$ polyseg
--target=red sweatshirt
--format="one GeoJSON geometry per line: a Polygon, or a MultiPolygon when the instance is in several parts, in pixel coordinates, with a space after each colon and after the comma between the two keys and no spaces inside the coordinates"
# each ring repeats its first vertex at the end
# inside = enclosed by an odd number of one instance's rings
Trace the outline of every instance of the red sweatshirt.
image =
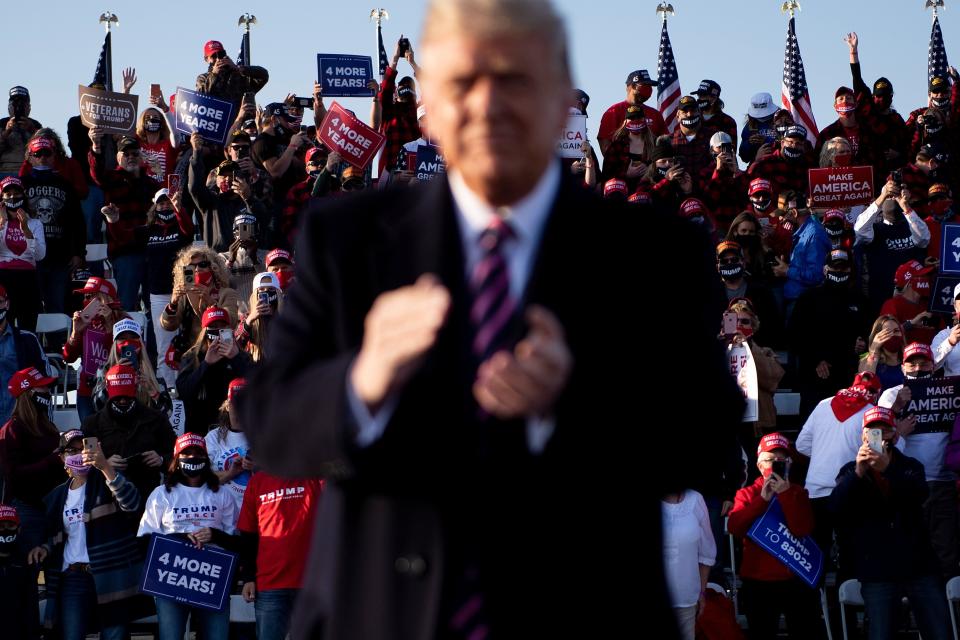
{"type": "MultiPolygon", "coordinates": [[[[739,489],[736,495],[734,506],[729,516],[728,527],[730,533],[743,539],[743,557],[740,573],[743,578],[762,581],[782,581],[791,579],[795,575],[785,565],[745,536],[757,519],[763,516],[770,503],[761,497],[761,488],[765,479],[759,476],[752,485],[739,489]]],[[[809,535],[813,532],[814,518],[807,491],[799,485],[791,484],[789,489],[777,496],[785,515],[787,527],[795,537],[804,537],[809,535]]]]}

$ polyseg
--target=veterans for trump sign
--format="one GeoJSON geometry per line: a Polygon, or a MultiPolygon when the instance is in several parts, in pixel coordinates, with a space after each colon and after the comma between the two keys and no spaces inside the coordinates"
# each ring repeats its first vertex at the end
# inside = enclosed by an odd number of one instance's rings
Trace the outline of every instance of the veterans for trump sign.
{"type": "Polygon", "coordinates": [[[374,91],[368,88],[369,81],[373,78],[371,56],[331,54],[317,54],[318,70],[318,77],[322,83],[323,95],[329,97],[369,97],[374,95],[374,91]]]}
{"type": "Polygon", "coordinates": [[[364,169],[373,159],[385,141],[385,137],[376,130],[372,129],[334,101],[331,105],[317,132],[317,137],[330,149],[338,151],[344,161],[359,169],[364,169]]]}
{"type": "Polygon", "coordinates": [[[916,416],[916,423],[913,434],[924,433],[951,432],[960,404],[960,377],[944,377],[906,380],[904,384],[911,390],[911,399],[905,410],[909,414],[916,416]]]}
{"type": "Polygon", "coordinates": [[[810,205],[816,207],[840,208],[868,204],[874,200],[874,187],[873,168],[869,166],[814,168],[808,170],[810,205]]]}
{"type": "Polygon", "coordinates": [[[134,95],[110,92],[80,85],[78,89],[79,113],[82,123],[88,127],[92,128],[96,127],[108,133],[126,134],[135,130],[138,112],[138,96],[134,95]]]}
{"type": "Polygon", "coordinates": [[[175,127],[177,131],[189,135],[195,132],[199,133],[202,138],[221,145],[225,144],[227,135],[233,120],[233,105],[229,102],[178,87],[175,100],[175,127]]]}

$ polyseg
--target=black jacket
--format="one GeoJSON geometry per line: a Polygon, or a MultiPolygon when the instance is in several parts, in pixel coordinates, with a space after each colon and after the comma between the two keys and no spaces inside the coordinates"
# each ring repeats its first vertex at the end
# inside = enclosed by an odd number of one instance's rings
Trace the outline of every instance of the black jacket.
{"type": "Polygon", "coordinates": [[[928,494],[923,465],[918,461],[891,447],[892,459],[887,469],[880,476],[879,482],[870,471],[862,477],[856,476],[856,462],[850,462],[842,467],[837,477],[837,484],[830,497],[830,507],[836,513],[844,549],[848,550],[854,574],[861,581],[896,581],[927,575],[939,575],[940,567],[930,543],[922,506],[928,494]]]}
{"type": "Polygon", "coordinates": [[[196,366],[190,354],[181,359],[181,368],[176,381],[178,396],[183,402],[186,422],[186,431],[205,435],[212,426],[218,424],[220,406],[226,398],[228,386],[233,379],[244,377],[251,362],[250,355],[244,351],[240,351],[231,361],[224,358],[211,365],[204,360],[206,351],[202,350],[198,353],[196,366]]]}
{"type": "Polygon", "coordinates": [[[265,225],[268,219],[268,213],[263,203],[253,194],[247,203],[231,192],[225,194],[213,192],[206,187],[206,172],[201,158],[196,153],[190,159],[188,183],[189,192],[200,213],[201,223],[201,236],[208,246],[218,253],[227,252],[234,239],[232,226],[235,217],[242,213],[248,213],[255,216],[259,225],[265,225]]]}
{"type": "Polygon", "coordinates": [[[625,205],[601,201],[566,176],[553,200],[520,308],[535,303],[550,309],[562,323],[576,365],[555,410],[555,430],[539,456],[528,450],[525,420],[482,420],[470,390],[477,368],[470,351],[469,302],[458,219],[446,178],[410,188],[367,192],[330,200],[305,214],[297,251],[298,280],[269,334],[270,360],[249,377],[249,393],[240,396],[243,424],[258,462],[270,472],[290,477],[327,476],[302,600],[294,621],[294,638],[428,639],[440,635],[468,564],[478,564],[492,628],[507,637],[612,636],[641,618],[663,638],[674,638],[672,612],[663,588],[659,499],[667,483],[698,482],[698,470],[661,454],[693,441],[709,452],[732,440],[743,406],[716,341],[717,319],[710,313],[720,293],[708,238],[675,215],[631,215],[625,205]],[[367,448],[358,448],[345,387],[346,373],[362,341],[365,316],[378,294],[409,284],[425,273],[435,273],[451,292],[452,307],[432,351],[402,394],[382,436],[367,448]],[[654,282],[643,295],[677,316],[671,327],[683,340],[663,340],[638,329],[631,292],[645,273],[670,260],[672,281],[654,282]],[[678,242],[637,253],[633,244],[651,224],[678,242]],[[697,362],[696,400],[679,406],[671,397],[689,375],[688,362],[697,362]],[[621,587],[623,575],[645,576],[643,582],[621,587]],[[651,402],[632,402],[640,393],[651,402]],[[378,615],[369,616],[373,597],[378,615]]]}
{"type": "Polygon", "coordinates": [[[85,437],[97,437],[107,458],[116,454],[126,458],[147,451],[155,451],[164,459],[161,468],[147,467],[138,456],[128,459],[128,468],[122,472],[137,488],[143,502],[161,482],[161,471],[165,471],[173,455],[173,448],[176,436],[167,416],[156,410],[138,404],[131,418],[121,421],[116,419],[107,407],[87,417],[84,421],[82,427],[85,437]]]}

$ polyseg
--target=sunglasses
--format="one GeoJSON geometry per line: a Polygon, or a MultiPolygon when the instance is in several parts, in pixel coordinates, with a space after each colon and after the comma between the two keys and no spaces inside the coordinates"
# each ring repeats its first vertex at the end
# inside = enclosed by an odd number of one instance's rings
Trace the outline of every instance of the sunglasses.
{"type": "Polygon", "coordinates": [[[236,144],[231,144],[230,147],[231,149],[236,150],[246,149],[250,148],[250,145],[236,144]]]}
{"type": "Polygon", "coordinates": [[[364,182],[361,180],[349,180],[342,185],[341,189],[345,191],[349,191],[362,190],[364,187],[364,182]]]}
{"type": "Polygon", "coordinates": [[[53,152],[48,149],[41,149],[32,153],[32,157],[37,158],[47,158],[53,156],[53,152]]]}
{"type": "Polygon", "coordinates": [[[199,268],[208,269],[211,267],[211,262],[208,260],[202,260],[202,261],[195,263],[191,265],[199,268]]]}

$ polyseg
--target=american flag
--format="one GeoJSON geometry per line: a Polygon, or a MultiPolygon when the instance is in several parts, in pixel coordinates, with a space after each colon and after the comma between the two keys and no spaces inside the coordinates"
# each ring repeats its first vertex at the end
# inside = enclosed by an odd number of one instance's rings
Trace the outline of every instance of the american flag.
{"type": "Polygon", "coordinates": [[[801,124],[807,129],[807,139],[815,145],[819,133],[810,103],[810,98],[802,59],[795,30],[795,20],[792,16],[789,22],[786,44],[782,84],[781,99],[784,109],[789,110],[797,124],[801,124]]]}
{"type": "Polygon", "coordinates": [[[249,56],[248,42],[249,35],[245,33],[242,38],[241,46],[235,62],[237,66],[250,66],[249,56]]]}
{"type": "Polygon", "coordinates": [[[378,22],[377,29],[378,42],[379,64],[379,73],[381,80],[384,78],[387,66],[389,66],[389,60],[384,46],[381,28],[380,24],[378,22]]]}
{"type": "Polygon", "coordinates": [[[98,61],[93,80],[91,84],[104,86],[107,91],[112,91],[112,82],[109,76],[109,61],[111,50],[111,33],[107,31],[98,61]]]}
{"type": "Polygon", "coordinates": [[[662,27],[659,49],[657,73],[658,77],[657,92],[658,109],[661,113],[668,130],[672,134],[677,126],[676,114],[681,93],[678,72],[667,28],[667,24],[664,20],[662,27]]]}
{"type": "Polygon", "coordinates": [[[940,27],[939,18],[935,16],[933,22],[928,50],[928,81],[935,77],[947,77],[948,62],[943,39],[942,32],[940,27]]]}

